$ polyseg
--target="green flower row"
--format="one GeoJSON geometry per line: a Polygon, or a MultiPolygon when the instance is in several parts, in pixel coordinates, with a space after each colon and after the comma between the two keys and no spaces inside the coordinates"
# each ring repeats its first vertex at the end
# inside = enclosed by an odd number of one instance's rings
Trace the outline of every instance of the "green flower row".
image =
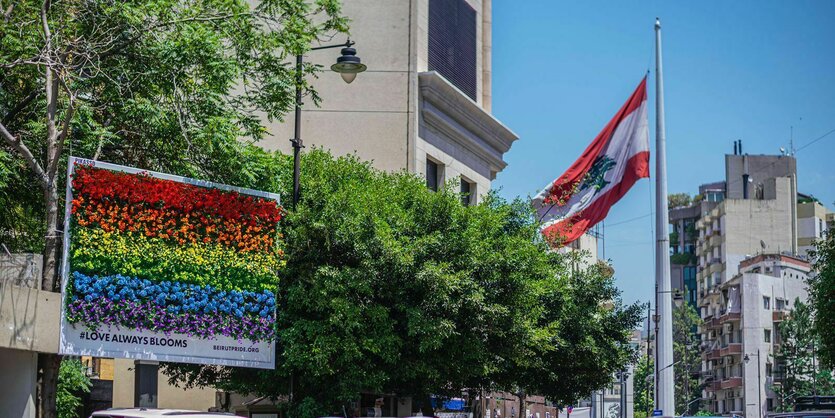
{"type": "Polygon", "coordinates": [[[255,253],[240,253],[221,245],[213,244],[195,243],[178,246],[166,240],[146,237],[139,233],[127,233],[107,232],[101,229],[76,227],[71,233],[71,269],[91,275],[113,275],[118,274],[156,281],[169,281],[212,286],[221,290],[256,291],[268,290],[275,291],[278,283],[277,272],[284,262],[273,254],[255,253]]]}

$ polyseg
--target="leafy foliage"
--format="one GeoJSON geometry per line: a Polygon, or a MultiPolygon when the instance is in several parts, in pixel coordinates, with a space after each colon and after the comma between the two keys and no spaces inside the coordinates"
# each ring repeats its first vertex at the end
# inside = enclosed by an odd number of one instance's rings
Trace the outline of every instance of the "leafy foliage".
{"type": "Polygon", "coordinates": [[[835,233],[829,232],[824,238],[815,242],[815,248],[810,254],[814,261],[813,269],[815,274],[809,281],[809,287],[812,306],[815,314],[814,327],[820,338],[818,353],[820,360],[830,368],[835,368],[835,233]]]}
{"type": "Polygon", "coordinates": [[[821,345],[819,337],[813,325],[813,313],[810,306],[796,298],[790,317],[780,324],[779,329],[780,337],[782,342],[779,351],[775,354],[780,384],[773,387],[778,399],[778,410],[783,411],[792,411],[796,398],[800,396],[821,395],[835,395],[835,378],[833,378],[832,370],[815,363],[815,350],[821,345]]]}
{"type": "Polygon", "coordinates": [[[79,417],[77,413],[81,403],[80,397],[76,395],[82,392],[89,392],[92,385],[90,379],[86,376],[82,363],[78,360],[63,360],[60,365],[58,381],[58,387],[56,405],[59,418],[74,418],[79,417]]]}
{"type": "MultiPolygon", "coordinates": [[[[256,176],[245,164],[253,151],[248,146],[266,135],[262,119],[280,120],[293,105],[296,72],[290,56],[307,51],[315,40],[348,30],[346,18],[342,17],[339,0],[261,0],[254,6],[244,0],[175,0],[137,1],[73,0],[49,3],[45,16],[51,31],[50,45],[46,46],[40,16],[43,0],[16,1],[0,31],[0,116],[7,131],[30,150],[41,167],[47,167],[48,142],[44,67],[55,73],[56,121],[60,123],[70,117],[61,157],[63,167],[68,154],[216,181],[256,176]]],[[[0,146],[0,238],[15,251],[39,251],[43,245],[43,192],[31,186],[35,178],[28,162],[7,139],[0,146]]],[[[301,87],[314,103],[320,99],[304,80],[301,87]]],[[[302,69],[305,76],[315,75],[319,68],[309,63],[302,69]]]]}
{"type": "MultiPolygon", "coordinates": [[[[586,270],[575,266],[580,261],[549,251],[539,234],[530,205],[520,200],[509,202],[492,195],[479,205],[463,206],[456,190],[429,191],[421,179],[407,173],[383,173],[352,157],[334,158],[319,149],[303,154],[302,199],[281,225],[286,244],[286,268],[279,291],[279,341],[276,371],[194,366],[168,365],[164,368],[174,382],[215,387],[277,398],[287,395],[292,380],[294,412],[301,417],[334,412],[363,392],[408,394],[420,400],[431,394],[454,395],[465,389],[499,389],[535,392],[566,403],[608,383],[610,375],[631,360],[632,352],[627,345],[629,332],[638,321],[638,307],[621,305],[608,265],[594,265],[586,270]]],[[[290,172],[290,158],[277,155],[267,161],[265,171],[290,172]]],[[[276,190],[286,196],[292,184],[285,175],[276,190]]]]}
{"type": "Polygon", "coordinates": [[[688,265],[695,264],[696,260],[696,256],[692,254],[686,253],[678,253],[670,256],[670,263],[678,265],[688,265]]]}
{"type": "Polygon", "coordinates": [[[698,373],[701,368],[701,358],[698,345],[699,340],[694,331],[701,321],[699,316],[694,307],[686,303],[673,310],[673,351],[675,383],[675,392],[676,396],[675,403],[676,413],[680,415],[690,415],[699,408],[699,402],[695,400],[701,398],[702,387],[699,382],[698,373]]]}
{"type": "Polygon", "coordinates": [[[689,206],[692,202],[690,195],[686,193],[676,193],[668,195],[668,205],[670,209],[689,206]]]}

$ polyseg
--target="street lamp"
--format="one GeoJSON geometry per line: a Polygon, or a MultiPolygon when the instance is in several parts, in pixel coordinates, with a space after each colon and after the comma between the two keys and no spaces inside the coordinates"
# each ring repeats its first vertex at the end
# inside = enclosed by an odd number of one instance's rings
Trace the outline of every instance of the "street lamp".
{"type": "MultiPolygon", "coordinates": [[[[758,381],[758,386],[757,388],[758,392],[758,417],[762,418],[762,401],[761,397],[762,393],[761,372],[760,350],[758,348],[756,356],[757,357],[758,381]]],[[[743,359],[747,366],[750,360],[749,354],[746,353],[743,359]]],[[[747,401],[746,404],[747,407],[747,401]]]]}
{"type": "MultiPolygon", "coordinates": [[[[296,57],[296,89],[294,138],[290,139],[293,147],[294,157],[293,190],[293,197],[292,201],[293,209],[295,209],[299,199],[300,158],[300,154],[303,144],[301,137],[301,116],[302,94],[303,70],[303,55],[299,53],[296,57]]],[[[367,66],[361,63],[361,59],[356,54],[356,50],[353,48],[354,42],[349,39],[344,43],[333,45],[314,47],[310,49],[312,51],[324,49],[341,48],[341,56],[337,58],[337,62],[331,66],[331,70],[340,74],[343,80],[347,83],[351,83],[355,78],[357,74],[366,70],[367,66]]]]}

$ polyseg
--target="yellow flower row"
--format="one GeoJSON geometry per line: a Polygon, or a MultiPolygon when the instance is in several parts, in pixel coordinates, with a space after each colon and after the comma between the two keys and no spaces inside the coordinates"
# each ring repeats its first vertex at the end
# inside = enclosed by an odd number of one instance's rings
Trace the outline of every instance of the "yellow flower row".
{"type": "Polygon", "coordinates": [[[275,291],[278,283],[277,271],[285,264],[276,253],[262,253],[258,252],[240,253],[225,246],[216,244],[190,243],[180,246],[163,239],[147,237],[137,232],[108,232],[98,228],[79,228],[72,230],[71,243],[71,269],[90,275],[109,275],[118,274],[156,281],[166,280],[210,286],[223,290],[275,291]]]}

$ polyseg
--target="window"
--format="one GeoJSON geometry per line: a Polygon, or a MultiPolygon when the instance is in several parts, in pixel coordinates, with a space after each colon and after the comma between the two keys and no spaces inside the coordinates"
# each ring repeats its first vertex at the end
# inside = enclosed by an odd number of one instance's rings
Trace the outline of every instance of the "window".
{"type": "Polygon", "coordinates": [[[784,310],[786,306],[786,301],[782,299],[778,298],[776,298],[775,301],[775,309],[779,311],[782,310],[784,310]]]}
{"type": "Polygon", "coordinates": [[[430,71],[436,71],[474,101],[477,93],[476,72],[476,11],[464,0],[430,0],[428,22],[429,26],[428,37],[428,66],[430,71]]]}
{"type": "Polygon", "coordinates": [[[474,202],[473,190],[475,189],[474,185],[462,177],[460,181],[460,191],[461,201],[464,206],[468,206],[474,202]]]}
{"type": "Polygon", "coordinates": [[[764,342],[769,343],[771,342],[771,330],[769,329],[765,329],[764,332],[764,342]]]}
{"type": "Polygon", "coordinates": [[[771,363],[766,363],[766,377],[771,377],[773,373],[773,364],[771,363]]]}
{"type": "Polygon", "coordinates": [[[772,398],[768,398],[767,401],[767,411],[773,411],[774,409],[774,405],[773,403],[774,399],[772,398]]]}
{"type": "Polygon", "coordinates": [[[770,297],[764,296],[763,299],[763,309],[768,310],[770,310],[770,301],[771,301],[770,297]]]}
{"type": "Polygon", "coordinates": [[[426,163],[426,182],[427,186],[430,190],[437,191],[439,183],[439,176],[440,172],[439,168],[439,164],[427,158],[426,163]]]}

